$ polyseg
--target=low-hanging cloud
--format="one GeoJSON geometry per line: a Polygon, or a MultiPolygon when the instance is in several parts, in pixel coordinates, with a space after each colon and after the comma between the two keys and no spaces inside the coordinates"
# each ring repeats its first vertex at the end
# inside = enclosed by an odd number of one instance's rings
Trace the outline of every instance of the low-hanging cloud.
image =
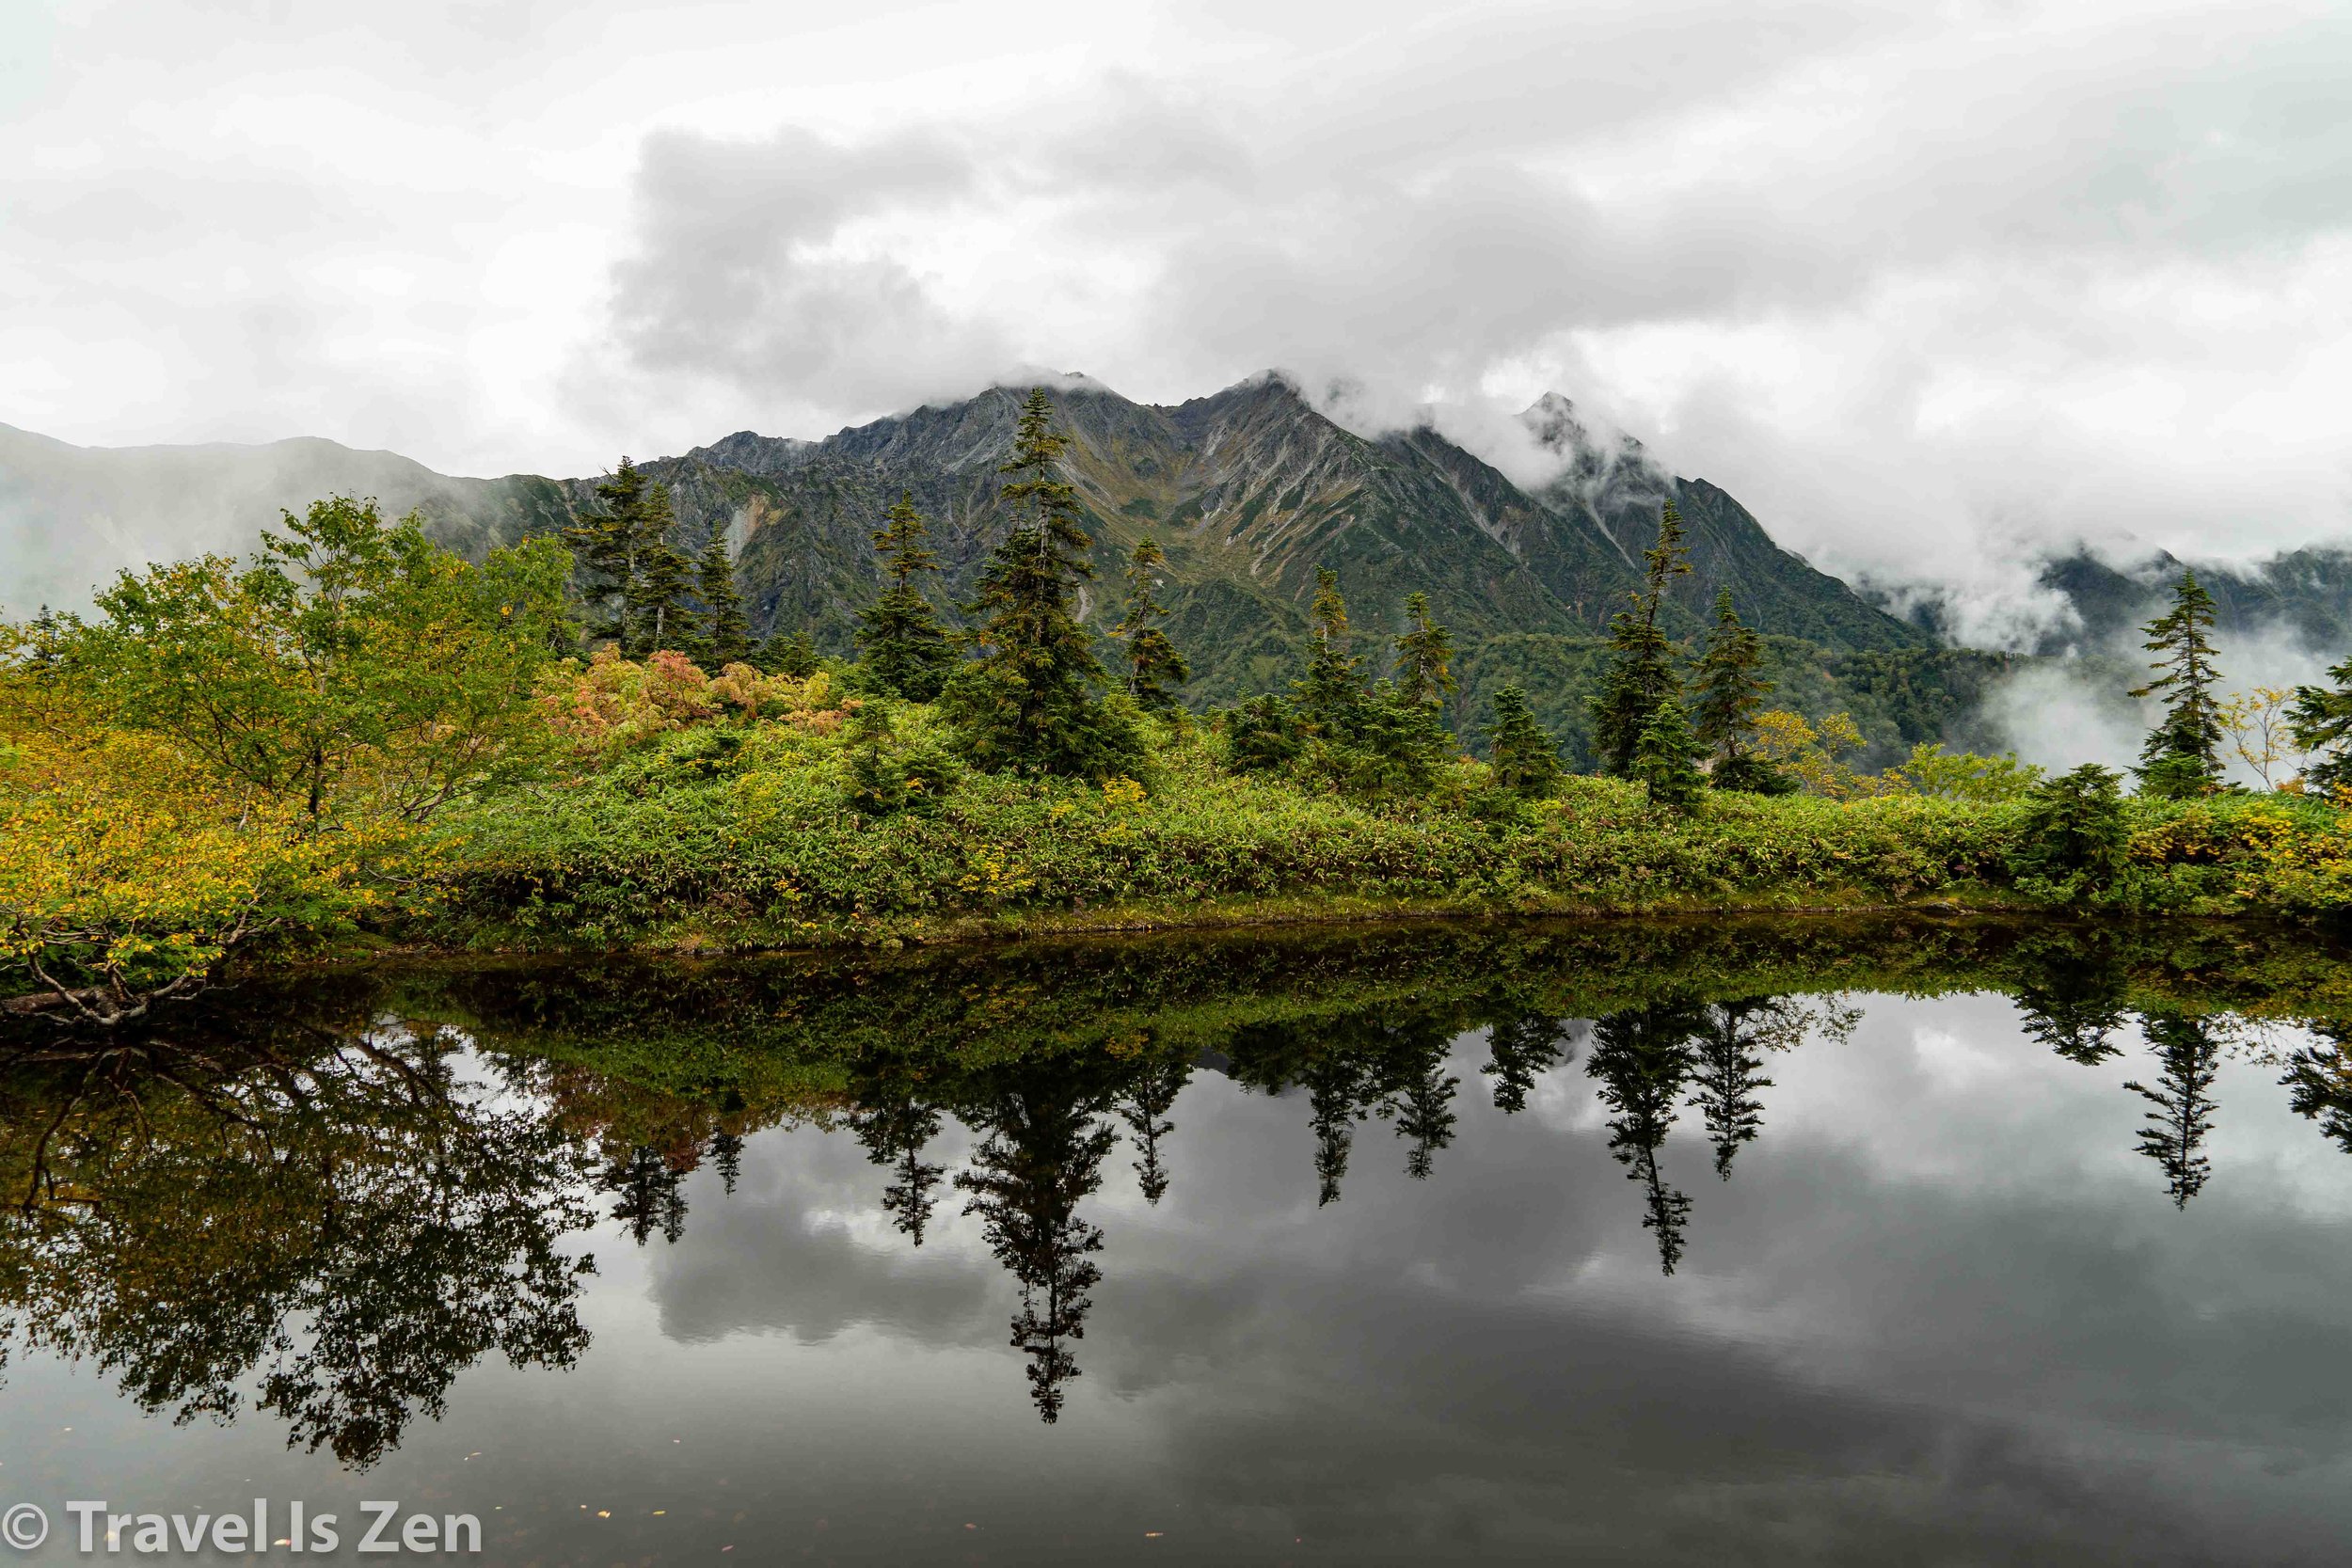
{"type": "Polygon", "coordinates": [[[17,87],[25,157],[0,161],[11,245],[1,264],[0,354],[15,374],[0,420],[86,443],[311,435],[408,452],[448,472],[594,471],[619,451],[677,451],[740,427],[802,436],[1050,369],[1089,372],[1131,396],[1173,402],[1278,366],[1360,427],[1430,417],[1522,471],[1505,417],[1553,388],[1745,500],[1776,535],[1825,567],[1890,587],[1941,582],[1964,635],[2016,643],[2062,611],[2033,587],[2030,558],[2083,541],[2115,552],[2242,558],[2352,528],[2352,222],[2339,173],[2352,153],[2352,13],[2318,2],[2178,0],[1937,8],[1867,0],[1761,8],[1720,0],[1435,11],[1398,3],[911,8],[686,11],[618,0],[463,15],[359,3],[253,29],[201,6],[142,5],[135,28],[103,1],[50,26],[51,72],[17,87]]]}

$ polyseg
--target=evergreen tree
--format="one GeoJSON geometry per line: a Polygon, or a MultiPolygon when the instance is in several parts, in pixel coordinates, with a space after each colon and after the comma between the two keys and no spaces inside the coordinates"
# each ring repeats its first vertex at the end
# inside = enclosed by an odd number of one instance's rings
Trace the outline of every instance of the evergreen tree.
{"type": "Polygon", "coordinates": [[[1156,1206],[1168,1188],[1170,1178],[1160,1158],[1159,1140],[1174,1131],[1174,1124],[1164,1117],[1189,1077],[1190,1068],[1186,1062],[1162,1059],[1144,1065],[1119,1103],[1119,1110],[1133,1137],[1139,1156],[1133,1166],[1147,1202],[1156,1206]]]}
{"type": "Polygon", "coordinates": [[[1679,696],[1680,686],[1672,645],[1659,622],[1673,578],[1691,571],[1682,521],[1672,499],[1664,503],[1657,541],[1645,554],[1644,584],[1634,593],[1632,608],[1613,617],[1611,625],[1612,661],[1591,704],[1595,745],[1605,771],[1615,776],[1631,776],[1643,735],[1660,704],[1679,696]]]}
{"type": "Polygon", "coordinates": [[[1393,675],[1399,694],[1408,703],[1438,707],[1456,686],[1450,666],[1454,648],[1449,629],[1431,621],[1426,594],[1416,591],[1408,596],[1406,607],[1406,629],[1393,641],[1397,656],[1393,675]]]}
{"type": "Polygon", "coordinates": [[[803,681],[817,673],[820,664],[818,652],[811,636],[804,628],[787,633],[780,630],[772,634],[762,647],[755,662],[766,673],[803,681]]]}
{"type": "Polygon", "coordinates": [[[1404,1084],[1390,1099],[1397,1136],[1410,1140],[1406,1173],[1414,1180],[1426,1180],[1434,1168],[1434,1152],[1450,1145],[1458,1117],[1451,1107],[1459,1080],[1446,1072],[1445,1038],[1424,1042],[1418,1060],[1406,1074],[1404,1084]]]}
{"type": "Polygon", "coordinates": [[[629,599],[631,635],[624,649],[639,658],[665,649],[684,651],[679,646],[699,641],[688,602],[688,581],[691,562],[672,540],[675,520],[667,485],[657,483],[649,487],[644,503],[645,532],[639,547],[637,574],[629,599]]]}
{"type": "Polygon", "coordinates": [[[741,1134],[723,1130],[712,1133],[708,1150],[714,1168],[722,1179],[723,1194],[732,1197],[739,1181],[741,1156],[745,1142],[741,1134]]]}
{"type": "Polygon", "coordinates": [[[1655,1233],[1663,1274],[1673,1275],[1681,1256],[1691,1200],[1663,1180],[1658,1152],[1677,1117],[1677,1101],[1695,1064],[1689,1042],[1704,1024],[1704,1016],[1696,1006],[1664,1004],[1606,1016],[1597,1021],[1586,1071],[1599,1082],[1599,1097],[1610,1117],[1608,1148],[1645,1194],[1644,1227],[1655,1233]]]}
{"type": "Polygon", "coordinates": [[[723,529],[715,527],[696,563],[696,594],[704,605],[707,617],[698,650],[714,669],[748,660],[753,650],[749,627],[723,529]]]}
{"type": "Polygon", "coordinates": [[[2297,686],[2289,721],[2296,744],[2314,754],[2305,776],[2312,784],[2330,788],[2352,785],[2352,658],[2328,670],[2330,687],[2297,686]]]}
{"type": "Polygon", "coordinates": [[[1300,714],[1311,728],[1327,739],[1343,740],[1355,734],[1366,695],[1358,659],[1349,654],[1348,617],[1335,570],[1319,567],[1311,610],[1311,637],[1306,676],[1295,686],[1300,714]]]}
{"type": "Polygon", "coordinates": [[[637,599],[644,552],[656,528],[647,479],[625,454],[611,478],[598,483],[594,490],[601,510],[582,513],[562,531],[562,538],[573,551],[584,581],[581,589],[588,610],[586,634],[593,640],[615,641],[628,652],[639,618],[637,599]]]}
{"type": "Polygon", "coordinates": [[[1092,576],[1074,487],[1058,474],[1067,439],[1052,429],[1052,404],[1041,388],[1025,403],[1001,493],[1013,525],[984,568],[973,610],[982,622],[975,636],[983,657],[957,673],[942,698],[971,758],[985,768],[1103,778],[1135,769],[1142,760],[1141,739],[1121,717],[1104,705],[1096,691],[1107,679],[1075,610],[1079,583],[1092,576]]]}
{"type": "Polygon", "coordinates": [[[1502,1020],[1491,1026],[1488,1039],[1490,1061],[1480,1072],[1495,1077],[1492,1097],[1495,1109],[1508,1116],[1524,1110],[1534,1082],[1571,1053],[1566,1022],[1535,1013],[1502,1020]]]}
{"type": "Polygon", "coordinates": [[[625,1159],[609,1162],[598,1184],[619,1198],[612,1212],[613,1217],[626,1222],[633,1240],[643,1247],[658,1228],[667,1242],[674,1244],[682,1237],[688,1207],[682,1187],[684,1173],[673,1167],[659,1150],[639,1145],[625,1159]]]}
{"type": "Polygon", "coordinates": [[[2174,589],[2172,609],[2143,628],[2149,639],[2144,647],[2159,656],[2152,665],[2158,674],[2130,694],[2137,699],[2163,695],[2168,705],[2164,718],[2148,736],[2137,773],[2143,793],[2166,799],[2188,799],[2218,789],[2223,776],[2220,750],[2225,732],[2214,690],[2219,677],[2215,666],[2215,650],[2205,635],[2216,623],[2216,602],[2187,570],[2174,589]]]}
{"type": "Polygon", "coordinates": [[[2210,1175],[2210,1159],[2201,1151],[2213,1124],[2212,1086],[2217,1077],[2219,1047],[2209,1022],[2184,1013],[2152,1012],[2143,1016],[2143,1027],[2158,1055],[2160,1070],[2154,1088],[2132,1081],[2123,1085],[2151,1104],[2150,1124],[2138,1130],[2138,1151],[2157,1161],[2167,1175],[2167,1191],[2180,1209],[2201,1190],[2210,1175]]]}
{"type": "Polygon", "coordinates": [[[956,661],[952,640],[916,582],[921,574],[937,571],[936,555],[924,545],[928,525],[907,492],[891,509],[871,540],[890,583],[876,602],[860,612],[858,639],[869,677],[886,691],[913,701],[927,702],[936,699],[956,661]]]}
{"type": "Polygon", "coordinates": [[[1165,633],[1152,624],[1168,613],[1155,599],[1155,570],[1165,562],[1164,551],[1148,536],[1136,544],[1126,574],[1128,599],[1117,634],[1127,640],[1130,668],[1128,689],[1139,705],[1149,710],[1165,710],[1175,705],[1174,689],[1190,677],[1189,666],[1165,633]]]}
{"type": "Polygon", "coordinates": [[[1693,1094],[1689,1103],[1701,1109],[1715,1153],[1715,1166],[1721,1179],[1727,1180],[1739,1146],[1758,1137],[1762,1109],[1757,1091],[1773,1084],[1762,1074],[1763,1059],[1753,1052],[1756,1033],[1747,1026],[1749,1019],[1767,1004],[1747,1000],[1718,1005],[1708,1008],[1705,1023],[1698,1033],[1693,1094]]]}
{"type": "Polygon", "coordinates": [[[1064,1401],[1062,1386],[1080,1373],[1069,1342],[1082,1338],[1092,1289],[1103,1277],[1091,1256],[1103,1246],[1102,1231],[1079,1216],[1076,1206],[1100,1186],[1102,1163],[1116,1140],[1113,1131],[1095,1120],[1096,1102],[1060,1071],[1021,1077],[1005,1085],[967,1119],[985,1135],[955,1185],[972,1196],[964,1212],[981,1217],[984,1239],[1021,1285],[1021,1308],[1011,1321],[1011,1343],[1030,1358],[1026,1373],[1041,1418],[1056,1422],[1064,1401]]]}
{"type": "Polygon", "coordinates": [[[1694,761],[1696,747],[1681,705],[1669,696],[1655,708],[1639,738],[1633,773],[1646,786],[1651,802],[1673,812],[1687,813],[1696,808],[1706,783],[1694,761]]]}
{"type": "Polygon", "coordinates": [[[1493,696],[1493,719],[1487,730],[1495,782],[1500,786],[1526,799],[1538,799],[1550,794],[1563,771],[1554,741],[1536,722],[1527,705],[1524,689],[1516,685],[1505,685],[1493,696]]]}
{"type": "Polygon", "coordinates": [[[1715,603],[1716,623],[1709,634],[1696,674],[1697,696],[1692,712],[1693,735],[1712,761],[1708,781],[1716,787],[1784,794],[1793,784],[1754,752],[1756,715],[1773,684],[1759,675],[1763,649],[1759,634],[1739,622],[1728,587],[1720,588],[1715,603]]]}

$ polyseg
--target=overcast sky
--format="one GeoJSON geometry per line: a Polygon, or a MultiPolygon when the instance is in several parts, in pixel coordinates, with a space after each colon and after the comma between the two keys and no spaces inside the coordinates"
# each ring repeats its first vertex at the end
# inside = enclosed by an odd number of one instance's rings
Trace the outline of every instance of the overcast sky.
{"type": "Polygon", "coordinates": [[[638,5],[611,0],[8,0],[0,18],[0,420],[87,445],[325,436],[462,472],[586,472],[741,429],[808,436],[1042,367],[1087,372],[1133,397],[1173,402],[1279,365],[1317,389],[1345,380],[1347,418],[1368,427],[1432,401],[1467,435],[1554,387],[1644,436],[1680,470],[1730,487],[1786,542],[1843,571],[1994,580],[2028,542],[2083,535],[2229,556],[2352,531],[2352,7],[2284,4],[1730,4],[1721,0],[1459,7],[1187,0],[1183,5],[638,5]]]}

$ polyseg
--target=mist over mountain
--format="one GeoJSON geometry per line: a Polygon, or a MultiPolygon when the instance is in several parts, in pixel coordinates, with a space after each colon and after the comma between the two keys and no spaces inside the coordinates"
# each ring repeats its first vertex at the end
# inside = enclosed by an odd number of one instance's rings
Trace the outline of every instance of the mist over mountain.
{"type": "MultiPolygon", "coordinates": [[[[1773,673],[1791,706],[1853,709],[1883,756],[1925,737],[1975,741],[1968,716],[2012,658],[1948,646],[1934,588],[1913,594],[1899,616],[1782,547],[1740,500],[1706,480],[1674,476],[1635,437],[1592,428],[1566,398],[1548,393],[1518,418],[1549,477],[1514,479],[1425,420],[1373,436],[1346,429],[1271,372],[1178,404],[1137,404],[1086,377],[1062,377],[1055,394],[1072,476],[1089,515],[1099,580],[1085,611],[1101,630],[1116,620],[1117,574],[1128,549],[1147,533],[1165,549],[1169,630],[1194,664],[1190,700],[1216,703],[1280,685],[1294,674],[1317,568],[1337,570],[1369,661],[1377,667],[1405,596],[1424,592],[1460,647],[1457,724],[1473,723],[1495,686],[1522,682],[1574,753],[1582,744],[1582,705],[1610,616],[1625,604],[1668,495],[1687,520],[1693,570],[1674,587],[1668,614],[1677,636],[1695,636],[1720,586],[1771,641],[1773,673]]],[[[467,553],[558,527],[593,500],[596,477],[447,477],[401,456],[308,438],[248,446],[84,449],[0,426],[0,604],[20,614],[45,601],[74,606],[117,567],[247,546],[279,512],[329,493],[374,495],[391,515],[421,511],[436,537],[467,553]]],[[[1001,531],[996,467],[1009,448],[1021,390],[1000,387],[807,440],[745,432],[640,466],[670,486],[686,544],[725,532],[756,633],[806,628],[826,652],[850,654],[857,610],[880,591],[869,534],[904,492],[932,519],[946,604],[963,600],[1001,531]]],[[[2352,637],[2352,555],[2311,549],[2245,575],[2212,577],[2227,615],[2340,646],[2352,637]]],[[[2144,612],[2174,562],[2124,571],[2078,553],[2049,562],[2042,580],[2074,606],[2071,625],[2034,652],[2101,645],[2144,612]]]]}

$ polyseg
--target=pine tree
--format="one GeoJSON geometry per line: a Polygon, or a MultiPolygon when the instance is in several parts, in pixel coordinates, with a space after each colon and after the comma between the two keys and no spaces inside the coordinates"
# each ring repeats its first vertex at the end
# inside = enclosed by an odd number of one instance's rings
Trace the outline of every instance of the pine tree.
{"type": "Polygon", "coordinates": [[[1454,648],[1449,629],[1431,621],[1427,596],[1417,591],[1409,595],[1406,606],[1406,630],[1393,641],[1397,656],[1393,675],[1399,694],[1408,703],[1438,707],[1456,686],[1450,666],[1454,648]]]}
{"type": "Polygon", "coordinates": [[[860,612],[858,639],[870,678],[885,690],[913,701],[929,702],[937,697],[955,663],[954,643],[916,582],[921,574],[937,571],[936,557],[924,544],[928,526],[908,492],[893,506],[871,540],[891,582],[875,603],[860,612]]]}
{"type": "Polygon", "coordinates": [[[1492,699],[1493,718],[1487,731],[1495,784],[1525,799],[1539,799],[1551,793],[1563,771],[1552,737],[1538,725],[1528,707],[1524,689],[1516,685],[1505,685],[1492,699]]]}
{"type": "Polygon", "coordinates": [[[1673,648],[1659,622],[1673,578],[1691,571],[1682,521],[1672,499],[1664,503],[1656,543],[1645,554],[1644,585],[1632,594],[1632,608],[1613,617],[1611,625],[1612,661],[1597,696],[1591,700],[1595,745],[1606,772],[1622,777],[1632,774],[1641,737],[1658,705],[1680,695],[1673,648]]]}
{"type": "Polygon", "coordinates": [[[1773,1085],[1772,1079],[1762,1076],[1763,1059],[1753,1053],[1756,1032],[1746,1027],[1749,1017],[1767,1004],[1747,1000],[1717,1005],[1708,1009],[1706,1022],[1698,1033],[1694,1075],[1694,1092],[1689,1103],[1702,1111],[1715,1152],[1715,1166],[1720,1178],[1728,1181],[1732,1163],[1740,1146],[1759,1136],[1763,1110],[1757,1091],[1773,1085]]]}
{"type": "Polygon", "coordinates": [[[1163,550],[1148,536],[1136,543],[1127,572],[1128,599],[1117,634],[1127,640],[1130,664],[1129,691],[1146,710],[1165,710],[1175,705],[1174,689],[1190,677],[1189,666],[1164,632],[1152,624],[1168,613],[1154,598],[1155,570],[1166,562],[1163,550]]]}
{"type": "Polygon", "coordinates": [[[1526,1110],[1528,1097],[1537,1080],[1572,1053],[1567,1022],[1534,1012],[1503,1020],[1490,1026],[1488,1042],[1490,1061],[1479,1070],[1495,1078],[1492,1096],[1495,1108],[1507,1116],[1526,1110]]]}
{"type": "Polygon", "coordinates": [[[2150,1124],[2138,1130],[2138,1151],[2158,1162],[2167,1178],[2167,1191],[2180,1210],[2203,1188],[2210,1174],[2210,1159],[2201,1150],[2213,1127],[2212,1086],[2217,1076],[2219,1047],[2207,1022],[2179,1012],[2151,1012],[2143,1016],[2143,1028],[2157,1053],[2160,1069],[2155,1088],[2132,1081],[2122,1085],[2151,1104],[2150,1124]]]}
{"type": "Polygon", "coordinates": [[[1697,806],[1706,782],[1694,762],[1696,747],[1681,705],[1670,696],[1657,705],[1638,740],[1634,768],[1635,776],[1646,786],[1652,803],[1677,813],[1688,813],[1697,806]]]}
{"type": "Polygon", "coordinates": [[[1696,1065],[1690,1041],[1704,1024],[1704,1016],[1696,1006],[1667,1004],[1604,1016],[1596,1022],[1586,1071],[1599,1083],[1599,1098],[1609,1116],[1609,1148],[1630,1180],[1643,1185],[1645,1199],[1644,1227],[1654,1232],[1663,1273],[1672,1275],[1681,1257],[1692,1200],[1664,1180],[1658,1152],[1677,1117],[1677,1098],[1696,1065]]]}
{"type": "Polygon", "coordinates": [[[749,626],[735,580],[733,564],[723,529],[714,528],[696,563],[696,594],[704,605],[707,616],[698,649],[714,669],[749,659],[753,650],[749,626]]]}
{"type": "Polygon", "coordinates": [[[671,539],[675,521],[667,485],[656,483],[648,488],[644,507],[644,530],[637,558],[637,574],[628,596],[630,636],[624,650],[638,657],[699,641],[688,604],[688,578],[691,562],[671,539]]]}
{"type": "Polygon", "coordinates": [[[638,618],[638,595],[644,555],[654,528],[647,479],[625,454],[611,478],[597,483],[595,492],[601,510],[581,514],[561,532],[585,579],[581,590],[589,610],[586,632],[590,639],[615,641],[628,651],[638,618]]]}
{"type": "Polygon", "coordinates": [[[812,637],[804,628],[787,633],[779,630],[772,634],[762,646],[755,662],[768,673],[804,681],[819,669],[819,655],[812,637]]]}
{"type": "Polygon", "coordinates": [[[1100,778],[1133,771],[1142,761],[1141,737],[1097,695],[1107,677],[1075,612],[1079,583],[1093,575],[1083,554],[1091,541],[1082,528],[1075,488],[1057,470],[1068,439],[1053,430],[1051,403],[1040,388],[1025,403],[1001,493],[1013,525],[983,569],[973,611],[982,622],[975,636],[983,657],[960,670],[942,698],[972,760],[987,768],[1100,778]]]}
{"type": "Polygon", "coordinates": [[[1754,751],[1756,715],[1773,684],[1757,674],[1763,657],[1760,634],[1739,622],[1728,587],[1719,589],[1715,604],[1716,624],[1710,632],[1696,674],[1697,694],[1692,715],[1694,736],[1713,761],[1708,780],[1716,787],[1782,794],[1789,782],[1754,751]]]}
{"type": "Polygon", "coordinates": [[[2143,628],[2149,639],[2144,647],[2159,656],[2151,666],[2159,673],[2130,694],[2137,699],[2163,695],[2168,705],[2165,716],[2148,736],[2137,772],[2144,794],[2169,799],[2189,799],[2219,788],[2224,773],[2219,752],[2225,733],[2214,689],[2218,681],[2214,648],[2205,634],[2216,623],[2216,602],[2187,570],[2174,589],[2172,609],[2143,628]]]}
{"type": "Polygon", "coordinates": [[[2328,670],[2330,688],[2296,687],[2290,721],[2295,743],[2314,755],[2304,775],[2312,784],[2330,788],[2352,785],[2352,658],[2328,670]]]}
{"type": "Polygon", "coordinates": [[[1329,739],[1343,740],[1355,734],[1366,695],[1358,659],[1349,654],[1349,633],[1346,608],[1333,569],[1318,568],[1315,592],[1311,608],[1311,639],[1306,676],[1294,687],[1302,717],[1317,733],[1329,739]]]}

